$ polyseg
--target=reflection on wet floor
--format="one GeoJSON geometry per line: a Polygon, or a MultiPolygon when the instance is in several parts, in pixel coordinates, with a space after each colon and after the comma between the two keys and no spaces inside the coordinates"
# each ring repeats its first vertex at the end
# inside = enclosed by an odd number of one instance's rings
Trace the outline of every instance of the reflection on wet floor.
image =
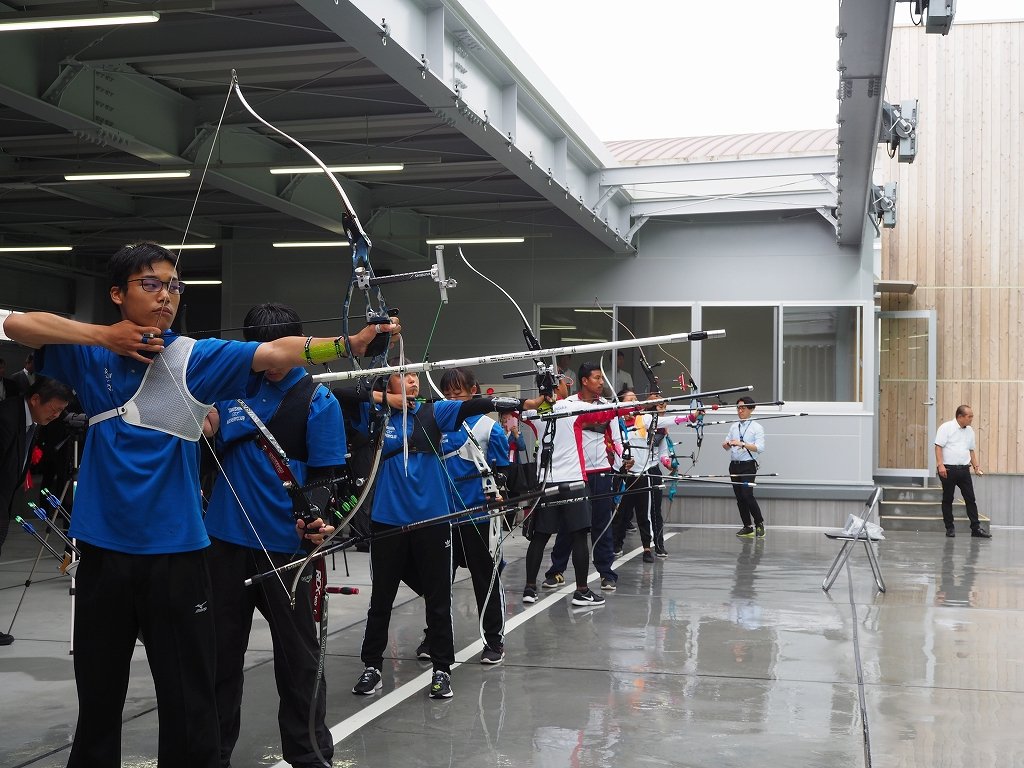
{"type": "MultiPolygon", "coordinates": [[[[524,541],[516,538],[507,548],[504,582],[511,621],[504,664],[482,667],[472,646],[479,638],[471,585],[457,582],[455,608],[457,647],[467,661],[453,670],[454,699],[428,700],[421,677],[428,667],[414,660],[423,625],[422,604],[404,591],[395,609],[382,692],[370,700],[348,691],[361,669],[358,654],[368,594],[332,598],[327,665],[328,721],[340,736],[334,765],[385,766],[749,766],[753,761],[781,766],[865,765],[865,732],[874,765],[913,766],[1024,766],[1024,643],[1024,567],[1020,563],[1024,532],[997,528],[991,541],[904,532],[892,532],[877,548],[888,591],[877,593],[863,551],[855,552],[829,594],[820,583],[839,546],[814,529],[772,529],[765,540],[736,539],[730,527],[676,527],[667,543],[670,559],[646,565],[628,546],[617,589],[602,608],[573,609],[565,591],[543,594],[536,606],[521,605],[524,541]],[[862,659],[862,686],[858,681],[854,650],[862,659]]],[[[0,723],[0,766],[64,766],[77,710],[68,645],[68,584],[39,574],[14,628],[16,644],[0,649],[0,723]]],[[[242,728],[233,766],[274,766],[281,758],[276,722],[277,700],[266,624],[256,619],[248,660],[242,728]]],[[[136,655],[124,729],[124,765],[155,765],[156,717],[148,669],[141,646],[136,655]]],[[[0,619],[12,615],[35,551],[9,540],[0,567],[0,619]]],[[[367,555],[350,553],[348,578],[340,557],[330,583],[368,587],[367,555]]]]}

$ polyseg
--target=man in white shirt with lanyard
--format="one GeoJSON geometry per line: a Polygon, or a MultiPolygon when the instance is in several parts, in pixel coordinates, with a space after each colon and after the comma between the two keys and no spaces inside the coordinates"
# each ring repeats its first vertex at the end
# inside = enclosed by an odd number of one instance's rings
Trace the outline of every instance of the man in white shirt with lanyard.
{"type": "Polygon", "coordinates": [[[973,420],[973,411],[969,405],[960,405],[956,410],[955,419],[944,423],[938,428],[934,442],[937,470],[943,491],[941,506],[947,537],[954,538],[955,532],[952,505],[955,489],[960,488],[970,522],[972,538],[991,538],[991,534],[980,526],[978,511],[970,471],[972,467],[977,475],[983,475],[975,453],[976,446],[974,433],[971,424],[973,420]]]}
{"type": "Polygon", "coordinates": [[[739,420],[732,424],[722,447],[730,453],[729,473],[733,484],[733,489],[743,526],[735,535],[744,538],[763,538],[765,534],[764,520],[761,511],[750,484],[755,482],[758,469],[757,457],[765,450],[765,434],[763,426],[750,418],[755,407],[753,398],[746,396],[738,398],[736,405],[739,420]]]}

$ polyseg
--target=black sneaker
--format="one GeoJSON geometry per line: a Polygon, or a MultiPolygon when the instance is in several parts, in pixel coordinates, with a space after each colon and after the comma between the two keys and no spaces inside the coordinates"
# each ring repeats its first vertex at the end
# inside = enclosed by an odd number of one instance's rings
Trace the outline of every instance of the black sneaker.
{"type": "Polygon", "coordinates": [[[655,554],[657,558],[663,559],[667,559],[668,555],[667,551],[661,547],[655,547],[655,554]]]}
{"type": "Polygon", "coordinates": [[[763,524],[755,526],[755,534],[757,538],[765,538],[765,528],[763,524]]]}
{"type": "Polygon", "coordinates": [[[642,558],[644,563],[654,563],[655,561],[654,553],[649,550],[644,550],[642,558]]]}
{"type": "Polygon", "coordinates": [[[746,526],[735,533],[736,537],[751,538],[755,538],[755,529],[750,526],[746,526]]]}
{"type": "Polygon", "coordinates": [[[990,532],[980,527],[972,530],[971,536],[977,538],[983,538],[988,539],[992,538],[990,532]]]}
{"type": "Polygon", "coordinates": [[[15,639],[13,635],[2,632],[0,632],[0,646],[4,646],[11,645],[15,639]]]}
{"type": "Polygon", "coordinates": [[[381,672],[373,667],[366,667],[355,685],[352,689],[353,693],[359,695],[374,695],[376,691],[382,689],[381,672]]]}
{"type": "Polygon", "coordinates": [[[584,591],[575,590],[572,599],[572,605],[577,606],[590,606],[603,604],[606,600],[602,595],[595,593],[588,588],[584,591]]]}
{"type": "Polygon", "coordinates": [[[615,591],[617,588],[617,580],[608,578],[603,578],[601,582],[601,589],[605,591],[615,591]]]}
{"type": "Polygon", "coordinates": [[[417,659],[421,661],[430,661],[431,659],[429,644],[428,640],[426,638],[417,646],[416,655],[417,659]]]}
{"type": "Polygon", "coordinates": [[[454,694],[451,685],[450,674],[439,670],[435,670],[432,678],[432,682],[429,691],[429,697],[433,699],[444,699],[453,697],[454,694]]]}
{"type": "Polygon", "coordinates": [[[555,589],[565,584],[563,573],[557,573],[548,577],[540,584],[543,589],[555,589]]]}
{"type": "Polygon", "coordinates": [[[524,603],[536,603],[538,599],[536,589],[532,587],[526,586],[523,591],[523,599],[522,597],[524,603]]]}
{"type": "Polygon", "coordinates": [[[480,657],[480,663],[493,665],[501,663],[504,658],[504,653],[503,648],[494,649],[489,646],[485,646],[480,657]]]}
{"type": "Polygon", "coordinates": [[[614,549],[613,553],[613,557],[615,558],[619,558],[623,556],[623,549],[620,547],[618,547],[614,549]]]}
{"type": "Polygon", "coordinates": [[[947,528],[945,533],[946,537],[950,538],[954,538],[956,534],[955,533],[955,529],[953,528],[947,528]]]}

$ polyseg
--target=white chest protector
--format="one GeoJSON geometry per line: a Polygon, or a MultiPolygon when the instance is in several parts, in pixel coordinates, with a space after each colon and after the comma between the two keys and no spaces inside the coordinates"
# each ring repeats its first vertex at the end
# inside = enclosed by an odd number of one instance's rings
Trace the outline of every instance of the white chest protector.
{"type": "Polygon", "coordinates": [[[188,390],[186,380],[186,370],[195,339],[184,337],[179,337],[157,355],[152,364],[148,366],[138,390],[124,405],[98,414],[89,419],[90,426],[119,415],[126,423],[145,428],[156,430],[192,442],[197,442],[201,437],[204,420],[212,405],[199,402],[188,390]]]}

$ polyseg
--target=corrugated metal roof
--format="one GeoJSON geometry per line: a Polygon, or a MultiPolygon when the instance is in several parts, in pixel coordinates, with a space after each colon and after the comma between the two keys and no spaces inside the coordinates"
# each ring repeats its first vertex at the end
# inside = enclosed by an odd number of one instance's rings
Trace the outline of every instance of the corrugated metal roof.
{"type": "Polygon", "coordinates": [[[709,136],[632,140],[606,142],[607,146],[622,165],[660,164],[730,160],[757,157],[783,157],[834,152],[836,148],[837,128],[827,129],[709,136]]]}

